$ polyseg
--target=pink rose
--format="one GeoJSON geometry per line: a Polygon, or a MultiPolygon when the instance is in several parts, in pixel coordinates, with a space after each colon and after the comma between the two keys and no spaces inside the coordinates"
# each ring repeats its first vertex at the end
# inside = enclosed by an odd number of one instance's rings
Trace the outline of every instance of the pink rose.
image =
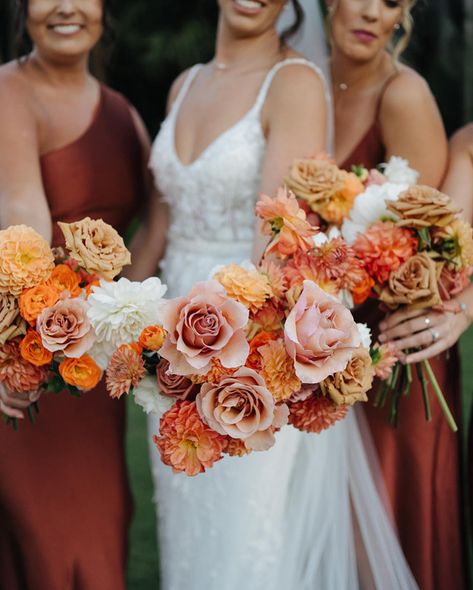
{"type": "MultiPolygon", "coordinates": [[[[459,294],[467,287],[470,281],[468,269],[464,268],[457,271],[449,268],[448,265],[444,264],[441,269],[440,275],[438,279],[438,287],[442,301],[447,301],[459,294]]],[[[438,273],[438,264],[437,266],[437,275],[438,273]]]]}
{"type": "Polygon", "coordinates": [[[95,334],[87,316],[88,303],[81,299],[70,299],[66,298],[58,301],[54,306],[44,309],[37,319],[37,330],[41,337],[44,347],[51,352],[62,352],[66,357],[79,358],[89,350],[95,341],[95,334]]]}
{"type": "Polygon", "coordinates": [[[181,375],[175,375],[169,371],[169,362],[164,358],[158,363],[156,371],[158,384],[161,394],[178,399],[185,400],[194,399],[199,387],[186,377],[181,375]]]}
{"type": "Polygon", "coordinates": [[[344,370],[351,358],[354,350],[360,345],[360,337],[356,324],[350,311],[331,297],[310,280],[303,283],[303,290],[297,302],[287,318],[285,325],[285,342],[288,353],[293,359],[297,376],[304,383],[320,383],[330,375],[344,370]]]}
{"type": "Polygon", "coordinates": [[[198,283],[193,287],[187,297],[181,297],[170,300],[163,306],[163,327],[169,333],[159,354],[170,362],[170,371],[176,375],[205,374],[211,369],[211,359],[218,359],[225,368],[232,368],[244,365],[249,352],[249,346],[245,337],[244,330],[248,321],[249,313],[245,306],[229,298],[224,289],[216,280],[198,283]]]}
{"type": "Polygon", "coordinates": [[[211,383],[203,384],[196,400],[197,408],[200,416],[211,428],[220,434],[244,441],[247,448],[259,451],[267,450],[273,446],[275,441],[274,430],[281,427],[287,423],[289,411],[285,404],[276,405],[273,397],[266,387],[263,378],[253,369],[242,367],[233,375],[222,380],[219,384],[211,383]]]}

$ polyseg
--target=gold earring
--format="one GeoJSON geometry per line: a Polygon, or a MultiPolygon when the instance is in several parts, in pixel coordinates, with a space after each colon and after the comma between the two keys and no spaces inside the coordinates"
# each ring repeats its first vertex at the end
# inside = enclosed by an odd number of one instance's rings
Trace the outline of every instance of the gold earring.
{"type": "Polygon", "coordinates": [[[399,23],[397,23],[394,25],[394,29],[396,30],[399,30],[401,26],[399,23]]]}

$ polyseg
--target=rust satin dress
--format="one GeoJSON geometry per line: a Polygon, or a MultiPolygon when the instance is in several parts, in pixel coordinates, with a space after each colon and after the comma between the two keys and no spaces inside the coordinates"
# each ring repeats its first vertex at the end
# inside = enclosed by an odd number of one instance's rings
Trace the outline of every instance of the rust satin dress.
{"type": "MultiPolygon", "coordinates": [[[[57,396],[50,393],[42,396],[37,424],[32,426],[25,418],[18,433],[0,422],[0,590],[124,590],[127,549],[127,534],[131,512],[131,504],[124,453],[125,401],[110,400],[102,386],[77,399],[64,392],[57,396]]],[[[122,233],[138,210],[143,195],[143,157],[128,105],[122,96],[103,86],[93,122],[78,140],[41,158],[42,177],[53,220],[71,222],[87,216],[104,219],[122,233]]],[[[55,224],[53,242],[61,245],[61,233],[55,224]]]]}
{"type": "MultiPolygon", "coordinates": [[[[465,588],[462,551],[460,477],[459,455],[460,451],[460,435],[451,432],[435,399],[431,393],[432,422],[426,422],[420,384],[415,375],[409,398],[401,400],[399,425],[396,429],[389,424],[389,404],[382,410],[375,408],[369,403],[364,406],[380,462],[403,550],[419,586],[420,590],[461,590],[465,588]]],[[[460,369],[457,349],[453,348],[448,352],[430,361],[433,369],[458,424],[461,425],[460,404],[460,369]]],[[[378,121],[384,88],[379,99],[374,123],[341,167],[350,171],[352,165],[362,164],[371,169],[386,160],[380,127],[378,121]]],[[[357,312],[357,320],[368,323],[375,333],[383,315],[377,308],[376,303],[372,301],[363,305],[357,312]]]]}

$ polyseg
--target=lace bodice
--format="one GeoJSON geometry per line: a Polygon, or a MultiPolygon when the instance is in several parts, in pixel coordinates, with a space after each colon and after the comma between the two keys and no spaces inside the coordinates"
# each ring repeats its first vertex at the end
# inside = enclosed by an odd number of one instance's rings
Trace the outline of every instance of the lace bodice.
{"type": "Polygon", "coordinates": [[[167,250],[162,265],[164,279],[168,284],[170,295],[182,294],[193,282],[207,278],[208,271],[217,264],[232,261],[238,262],[250,257],[254,226],[254,208],[260,186],[266,143],[260,119],[261,110],[273,78],[281,68],[293,64],[305,64],[319,73],[315,65],[302,58],[294,58],[279,62],[268,72],[252,108],[236,123],[220,135],[190,165],[185,165],[180,161],[175,148],[175,125],[181,104],[202,66],[198,64],[191,69],[153,145],[150,164],[158,188],[164,201],[170,206],[170,224],[167,250]],[[183,277],[182,268],[193,269],[183,277]]]}

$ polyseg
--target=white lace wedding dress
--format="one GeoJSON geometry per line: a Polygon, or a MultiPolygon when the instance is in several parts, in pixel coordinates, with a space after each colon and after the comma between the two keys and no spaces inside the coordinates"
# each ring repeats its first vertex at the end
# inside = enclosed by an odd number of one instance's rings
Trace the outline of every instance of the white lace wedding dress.
{"type": "MultiPolygon", "coordinates": [[[[354,414],[320,436],[305,434],[287,426],[278,433],[276,445],[268,452],[252,454],[242,458],[225,458],[206,473],[193,478],[173,474],[171,469],[161,463],[157,449],[150,447],[156,493],[162,590],[355,590],[360,587],[358,563],[363,562],[363,570],[369,572],[376,588],[384,590],[407,590],[416,587],[405,562],[375,486],[354,414]]],[[[154,144],[150,163],[160,191],[172,211],[166,256],[162,264],[162,279],[168,286],[168,297],[184,295],[197,280],[206,280],[213,266],[250,259],[255,218],[254,207],[258,193],[266,143],[260,123],[260,112],[272,79],[282,67],[302,63],[315,69],[311,63],[301,59],[290,59],[278,64],[268,73],[253,107],[242,119],[221,135],[190,165],[182,165],[175,151],[174,132],[176,117],[182,102],[200,67],[196,66],[191,70],[154,144]]],[[[152,416],[149,421],[150,436],[158,431],[157,421],[152,416]]]]}

